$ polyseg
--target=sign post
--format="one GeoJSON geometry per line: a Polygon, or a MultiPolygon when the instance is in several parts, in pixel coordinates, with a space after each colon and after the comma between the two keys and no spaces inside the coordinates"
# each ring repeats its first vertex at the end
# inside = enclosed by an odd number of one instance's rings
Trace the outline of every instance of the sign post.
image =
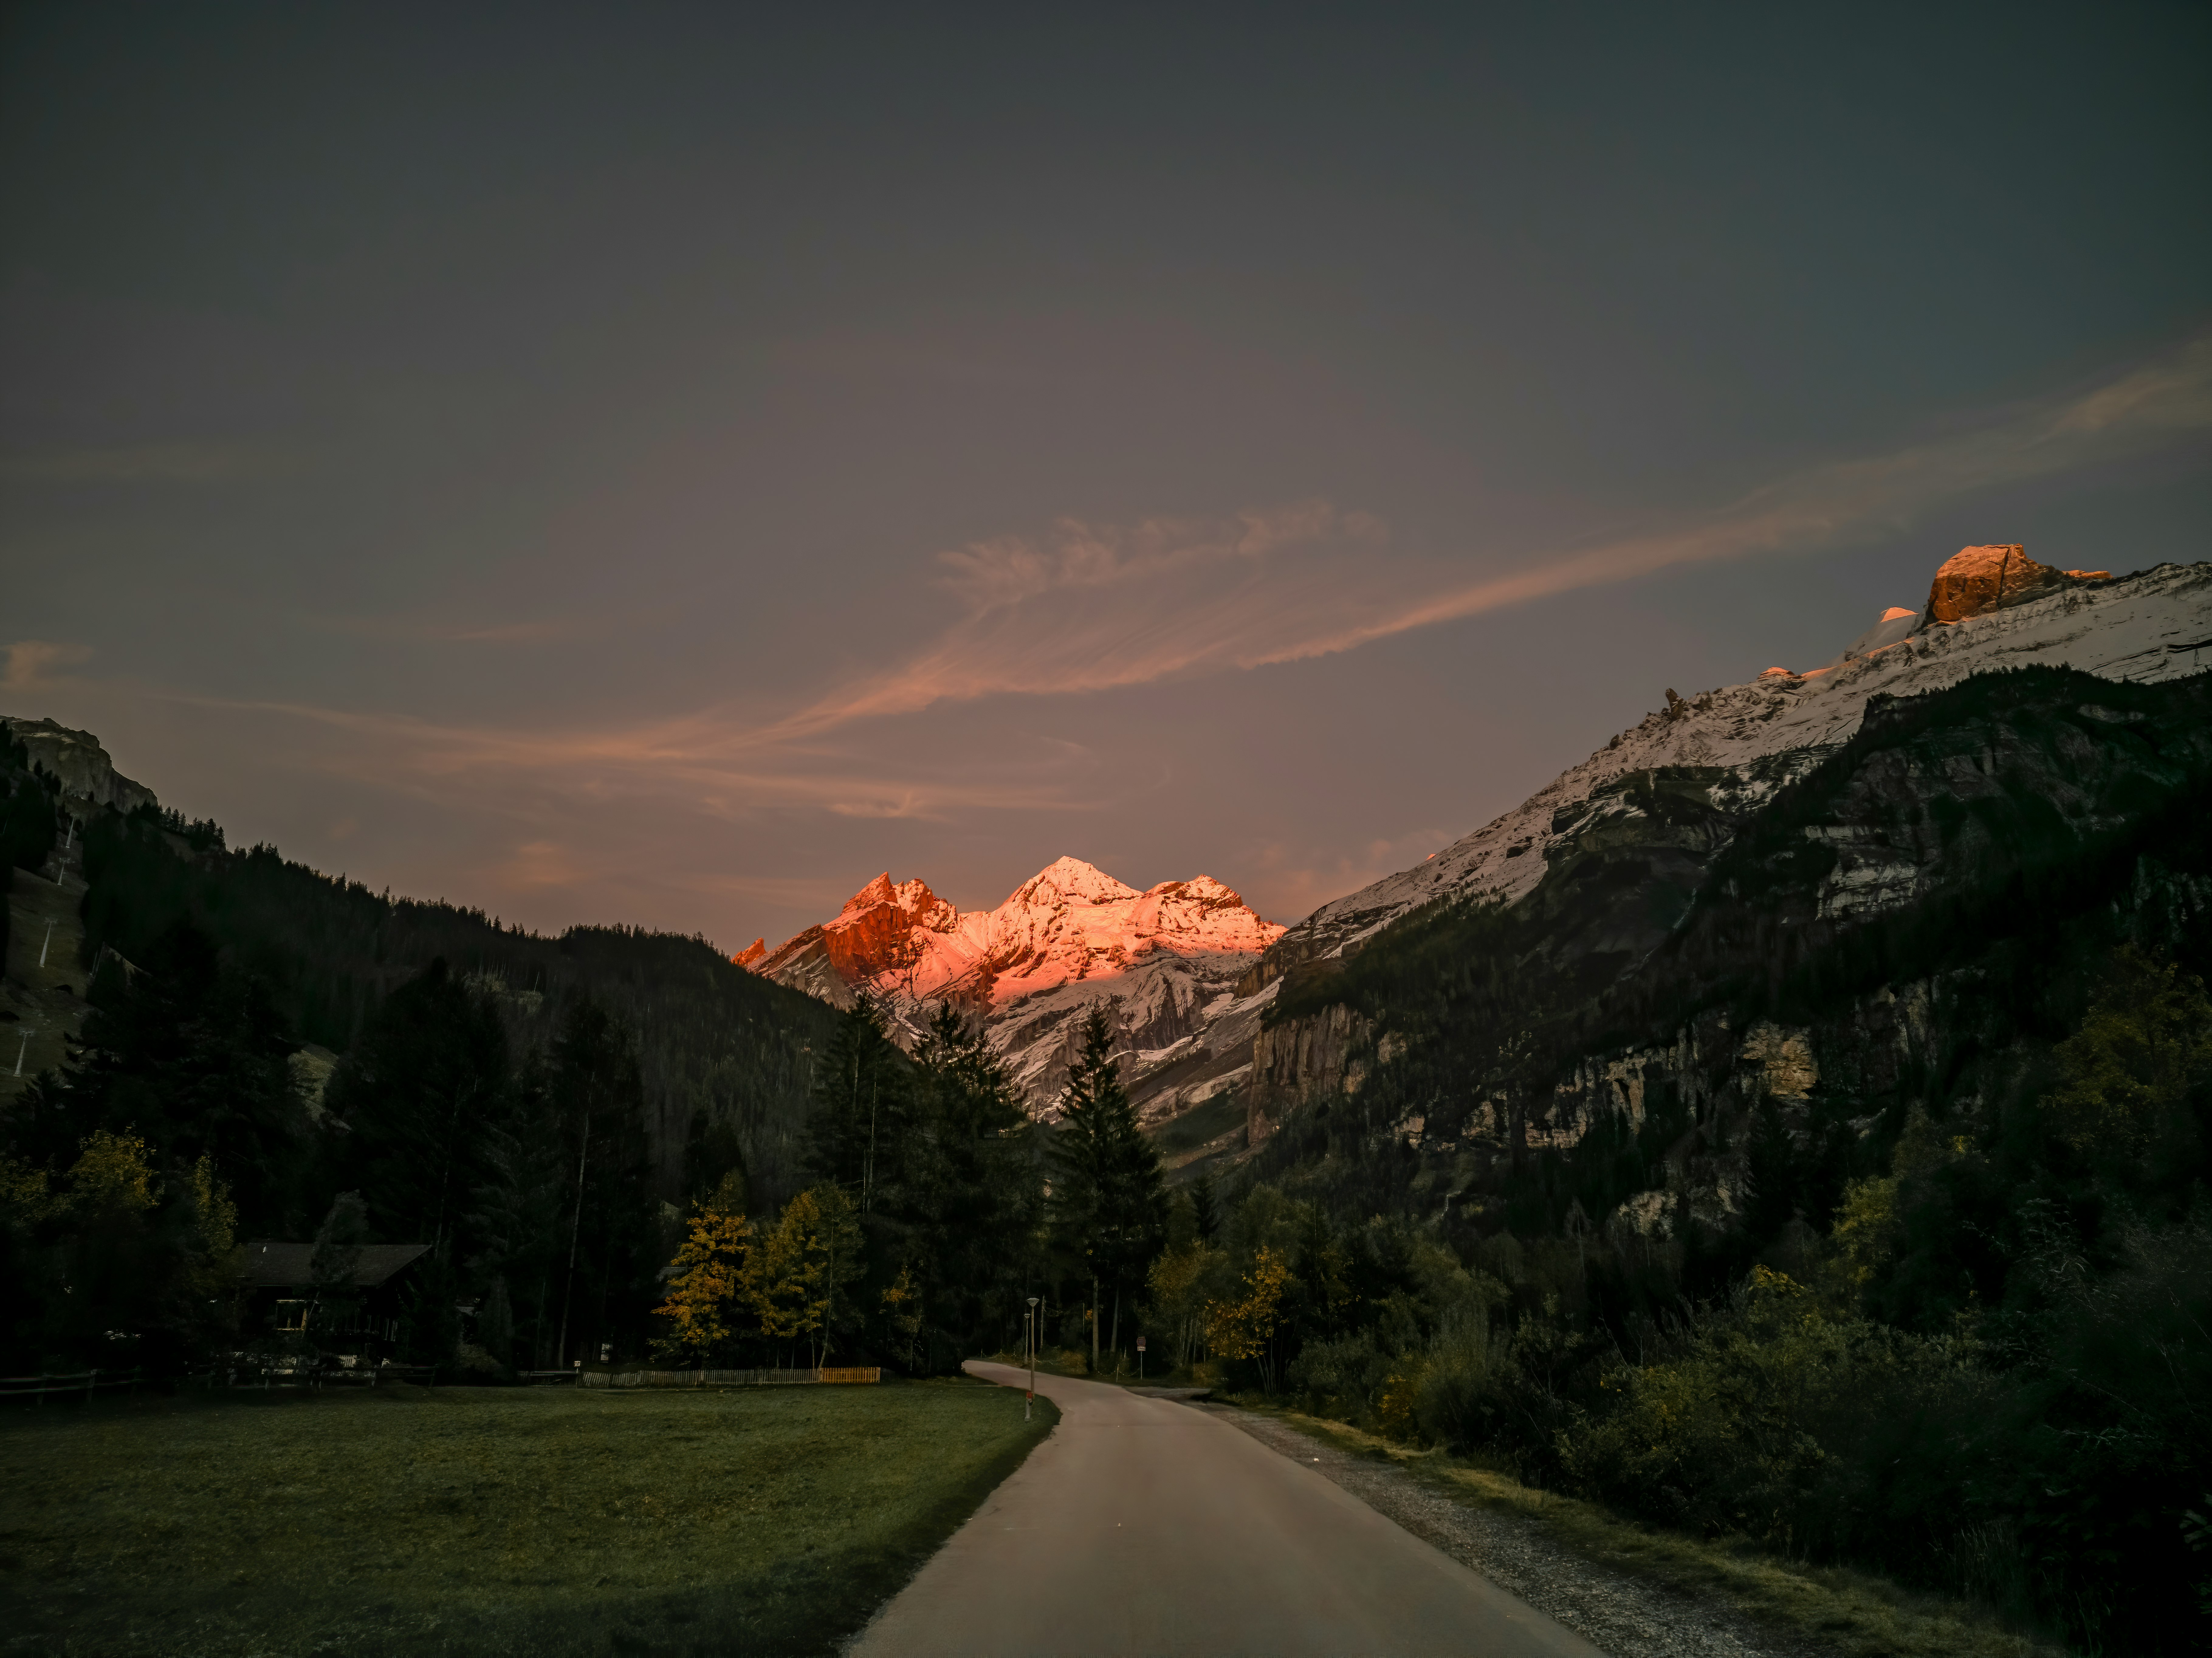
{"type": "Polygon", "coordinates": [[[1136,1350],[1139,1359],[1140,1383],[1143,1379],[1145,1357],[1146,1341],[1145,1335],[1139,1334],[1136,1339],[1136,1350]]]}

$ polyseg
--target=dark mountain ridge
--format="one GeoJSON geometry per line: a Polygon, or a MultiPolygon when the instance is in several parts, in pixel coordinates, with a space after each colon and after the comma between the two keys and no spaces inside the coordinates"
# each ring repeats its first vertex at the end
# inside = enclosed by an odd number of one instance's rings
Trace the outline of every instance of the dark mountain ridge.
{"type": "MultiPolygon", "coordinates": [[[[587,998],[627,1025],[637,1047],[654,1182],[665,1200],[679,1196],[687,1146],[708,1135],[733,1147],[766,1201],[795,1189],[812,1055],[834,1024],[834,1010],[738,968],[707,940],[622,926],[576,926],[550,938],[452,903],[398,898],[283,858],[273,846],[230,849],[218,824],[185,822],[136,785],[124,786],[127,812],[88,792],[50,791],[59,819],[76,823],[72,869],[82,873],[80,978],[88,979],[104,959],[145,960],[163,934],[185,920],[205,932],[227,959],[258,976],[295,1041],[342,1056],[353,1048],[394,990],[441,958],[458,978],[495,1003],[519,1055],[544,1052],[570,1007],[587,998]]],[[[26,882],[60,874],[50,843],[39,848],[26,882]]],[[[38,763],[27,754],[16,781],[20,793],[38,763]]]]}
{"type": "Polygon", "coordinates": [[[1289,1100],[1261,1094],[1255,1107],[1257,1139],[1280,1111],[1294,1132],[1263,1163],[1280,1171],[1314,1154],[1346,1117],[1391,1145],[1400,1202],[1455,1215],[1462,1224],[1555,1230],[1574,1208],[1591,1227],[1665,1230],[1682,1213],[1719,1229],[1743,1218],[1751,1114],[1775,1099],[1802,1155],[1839,1171],[1875,1166],[1902,1132],[1907,1108],[1971,1111],[2002,1073],[2077,1022],[2104,955],[2123,943],[2204,972],[2212,906],[2212,674],[2143,686],[2039,667],[1988,674],[1926,696],[1879,700],[1850,743],[1747,815],[1730,811],[1725,780],[1690,767],[1638,774],[1595,809],[1535,890],[1513,907],[1462,900],[1402,919],[1329,974],[1293,975],[1268,1014],[1271,1048],[1285,1054],[1333,1031],[1334,1075],[1289,1100]]]}

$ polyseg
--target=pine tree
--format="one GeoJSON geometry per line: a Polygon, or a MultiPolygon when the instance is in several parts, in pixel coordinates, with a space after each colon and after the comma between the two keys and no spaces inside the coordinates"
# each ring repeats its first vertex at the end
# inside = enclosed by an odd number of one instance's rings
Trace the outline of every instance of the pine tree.
{"type": "Polygon", "coordinates": [[[210,1156],[251,1228],[275,1227],[300,1159],[293,1136],[302,1117],[287,1058],[292,1045],[257,980],[221,957],[208,934],[186,920],[156,938],[138,973],[112,965],[94,978],[88,997],[91,1006],[74,1064],[27,1089],[6,1122],[6,1138],[15,1154],[58,1173],[90,1133],[130,1132],[146,1139],[158,1163],[188,1165],[210,1156]]]}
{"type": "Polygon", "coordinates": [[[476,1253],[466,1218],[485,1179],[482,1154],[486,1125],[507,1118],[511,1078],[507,1040],[495,1006],[460,982],[441,958],[390,996],[362,1042],[332,1078],[325,1098],[348,1131],[337,1145],[338,1178],[331,1183],[357,1189],[368,1205],[369,1225],[384,1242],[430,1243],[442,1260],[453,1264],[476,1253]]]}
{"type": "Polygon", "coordinates": [[[565,1218],[560,1308],[555,1333],[556,1363],[636,1334],[635,1310],[646,1305],[653,1291],[659,1244],[644,1115],[644,1093],[634,1044],[628,1029],[592,1000],[581,998],[568,1009],[549,1058],[547,1097],[556,1131],[562,1139],[568,1211],[565,1218]]]}
{"type": "MultiPolygon", "coordinates": [[[[1094,1315],[1110,1319],[1111,1339],[1118,1350],[1120,1315],[1124,1295],[1143,1283],[1147,1267],[1164,1242],[1166,1212],[1164,1185],[1158,1151],[1143,1134],[1112,1056],[1112,1032],[1103,1008],[1094,1006],[1085,1023],[1083,1047],[1061,1096],[1062,1132],[1055,1150],[1054,1230],[1066,1258],[1080,1265],[1094,1285],[1094,1315]]],[[[1094,1347],[1101,1333],[1094,1324],[1094,1347]]]]}
{"type": "Polygon", "coordinates": [[[833,1182],[847,1191],[863,1217],[873,1211],[878,1185],[900,1167],[908,1102],[908,1064],[888,1036],[880,1008],[864,990],[842,1017],[815,1071],[805,1167],[814,1183],[833,1182]]]}
{"type": "Polygon", "coordinates": [[[558,1134],[546,1132],[552,1115],[544,1066],[533,1063],[518,1084],[511,1112],[486,1130],[481,1153],[485,1175],[468,1220],[480,1252],[471,1264],[476,1277],[506,1283],[513,1333],[531,1369],[551,1367],[566,1263],[567,1224],[573,1212],[574,1163],[558,1134]]]}
{"type": "Polygon", "coordinates": [[[1210,1173],[1202,1169],[1191,1190],[1194,1234],[1199,1242],[1210,1244],[1216,1236],[1219,1223],[1218,1206],[1210,1173]]]}
{"type": "Polygon", "coordinates": [[[1000,1333],[1018,1305],[1042,1210],[1042,1184],[1029,1131],[1029,1119],[998,1055],[989,1047],[981,1029],[949,1004],[939,1006],[915,1059],[910,1128],[895,1188],[878,1203],[877,1217],[896,1224],[883,1232],[888,1268],[882,1297],[894,1340],[928,1369],[948,1369],[1000,1333]]]}

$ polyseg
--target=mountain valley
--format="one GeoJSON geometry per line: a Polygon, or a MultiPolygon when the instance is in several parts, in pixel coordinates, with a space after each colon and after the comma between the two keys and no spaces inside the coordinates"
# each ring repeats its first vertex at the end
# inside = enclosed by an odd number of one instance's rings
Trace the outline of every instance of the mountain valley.
{"type": "MultiPolygon", "coordinates": [[[[769,950],[763,940],[736,958],[740,965],[842,1006],[865,986],[911,1042],[934,1001],[950,999],[980,1014],[1036,1114],[1048,1118],[1084,1011],[1100,1001],[1112,1008],[1125,1076],[1145,1122],[1179,1170],[1233,1164],[1255,1153],[1301,1102],[1359,1090],[1370,1072],[1404,1053],[1413,1035],[1328,989],[1369,944],[1456,905],[1499,905],[1540,936],[1542,976],[1593,995],[1646,960],[1686,917],[1710,869],[1771,805],[1842,754],[1869,722],[1988,673],[2038,666],[2146,686],[2189,677],[2212,650],[2212,565],[2166,565],[2127,576],[2049,568],[2002,544],[1966,548],[1939,568],[1919,609],[1891,608],[1825,665],[1802,671],[1771,667],[1753,681],[1666,702],[1523,803],[1414,866],[1327,904],[1287,928],[1258,918],[1228,889],[1204,877],[1141,893],[1073,859],[1060,859],[991,911],[960,913],[918,881],[873,880],[835,919],[769,950]]],[[[1814,920],[1872,920],[1945,886],[1942,847],[1893,840],[1868,825],[1807,825],[1806,835],[1832,852],[1811,902],[1814,920]]],[[[1572,1145],[1601,1111],[1606,1089],[1587,1080],[1629,1062],[1577,1057],[1558,1124],[1541,1108],[1519,1143],[1572,1145]]],[[[1451,1112],[1408,1108],[1398,1127],[1414,1142],[1449,1145],[1451,1112]]],[[[1767,1046],[1803,1040],[1762,1031],[1728,1062],[1757,1071],[1767,1046]]],[[[1948,772],[1917,784],[1923,800],[1962,787],[1948,772]]],[[[1723,1177],[1711,1175],[1698,1203],[1726,1209],[1723,1177]]],[[[1983,762],[2000,794],[2016,755],[1983,762]]],[[[1491,1102],[1493,1141],[1510,1139],[1510,1111],[1491,1102]]],[[[2143,716],[2114,715],[2116,732],[2143,716]]]]}

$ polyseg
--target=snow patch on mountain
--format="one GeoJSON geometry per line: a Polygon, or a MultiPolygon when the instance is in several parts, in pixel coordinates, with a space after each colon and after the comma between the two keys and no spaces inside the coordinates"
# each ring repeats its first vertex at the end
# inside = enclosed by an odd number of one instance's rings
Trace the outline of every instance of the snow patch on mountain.
{"type": "Polygon", "coordinates": [[[1228,885],[1205,875],[1139,891],[1083,860],[1062,856],[1026,881],[994,909],[962,912],[916,879],[894,884],[885,872],[854,895],[833,920],[805,930],[770,952],[750,948],[737,959],[751,969],[845,1006],[863,987],[878,998],[907,1040],[918,1040],[935,1005],[949,1001],[982,1016],[986,1030],[1036,1110],[1048,1114],[1091,1006],[1109,1002],[1122,1048],[1123,1077],[1146,1106],[1153,1096],[1144,1085],[1156,1072],[1201,1070],[1192,1039],[1284,927],[1257,916],[1228,885]]]}
{"type": "MultiPolygon", "coordinates": [[[[1685,698],[1668,689],[1665,704],[1518,806],[1416,865],[1319,908],[1273,946],[1255,978],[1267,982],[1300,962],[1343,954],[1408,911],[1444,898],[1488,891],[1510,902],[1528,895],[1545,875],[1548,850],[1574,832],[1596,792],[1631,772],[1682,765],[1731,768],[1747,807],[1813,768],[1857,731],[1870,697],[1911,695],[1946,688],[1980,671],[2031,665],[2064,665],[2108,678],[2147,681],[2179,677],[2212,665],[2212,564],[2166,565],[2114,580],[2096,573],[2043,572],[2064,584],[2017,600],[2018,575],[2001,579],[1981,602],[1996,606],[1949,623],[1923,621],[1929,612],[1891,608],[1826,666],[1803,673],[1771,668],[1753,681],[1685,698]]],[[[1949,594],[1978,577],[1989,555],[2009,553],[2016,573],[2021,557],[2018,548],[1969,548],[1940,571],[1930,610],[1960,603],[1949,594]]]]}

